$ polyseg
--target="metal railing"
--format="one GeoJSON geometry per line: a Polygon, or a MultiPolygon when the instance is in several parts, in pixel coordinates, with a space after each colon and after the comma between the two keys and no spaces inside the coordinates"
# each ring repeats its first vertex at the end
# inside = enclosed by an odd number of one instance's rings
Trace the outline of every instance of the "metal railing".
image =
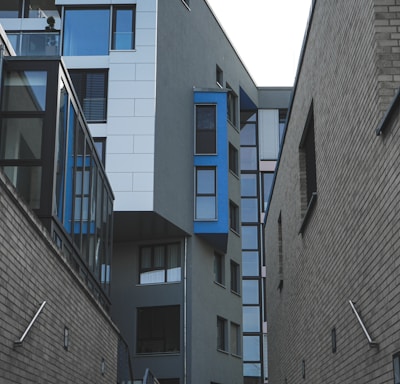
{"type": "Polygon", "coordinates": [[[156,377],[155,376],[150,370],[148,367],[145,372],[145,374],[143,378],[143,384],[160,384],[156,377]]]}
{"type": "Polygon", "coordinates": [[[49,32],[45,31],[43,32],[28,32],[8,33],[7,35],[18,57],[19,56],[56,56],[60,55],[60,35],[59,31],[49,32]]]}

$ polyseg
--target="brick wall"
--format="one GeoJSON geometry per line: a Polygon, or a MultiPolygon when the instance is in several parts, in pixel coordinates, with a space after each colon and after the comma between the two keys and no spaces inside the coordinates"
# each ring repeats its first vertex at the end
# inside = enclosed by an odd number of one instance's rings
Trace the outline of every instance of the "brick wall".
{"type": "Polygon", "coordinates": [[[399,84],[398,71],[400,64],[394,50],[399,46],[400,0],[317,0],[293,103],[266,226],[267,290],[267,305],[269,352],[269,383],[393,383],[392,355],[400,351],[400,256],[400,217],[400,125],[397,116],[381,136],[376,136],[375,131],[399,84]],[[299,147],[311,102],[314,106],[314,122],[318,200],[302,235],[298,233],[302,218],[299,147]],[[379,345],[379,349],[371,348],[349,304],[349,300],[354,301],[371,336],[379,345]],[[281,216],[283,276],[279,275],[279,218],[281,216]],[[331,332],[335,327],[337,336],[337,351],[332,353],[331,332]],[[303,359],[305,363],[305,379],[301,376],[303,359]],[[383,26],[390,27],[392,32],[382,30],[383,26]],[[283,289],[277,289],[283,277],[283,289]]]}
{"type": "Polygon", "coordinates": [[[10,185],[0,172],[0,371],[0,384],[21,383],[86,383],[116,383],[118,332],[109,317],[97,303],[51,242],[50,238],[33,213],[21,203],[10,185]],[[20,338],[43,301],[47,302],[21,347],[15,347],[13,342],[20,338]],[[64,327],[69,327],[69,350],[64,349],[64,327]],[[101,364],[103,358],[105,362],[105,373],[101,374],[101,364]]]}

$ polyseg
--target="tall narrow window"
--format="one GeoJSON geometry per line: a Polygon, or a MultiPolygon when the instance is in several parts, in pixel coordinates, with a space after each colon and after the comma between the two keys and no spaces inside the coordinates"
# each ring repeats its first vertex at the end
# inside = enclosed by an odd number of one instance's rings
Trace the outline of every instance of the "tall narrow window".
{"type": "Polygon", "coordinates": [[[241,341],[240,325],[239,325],[235,323],[231,322],[230,337],[230,350],[233,355],[240,356],[241,352],[241,346],[240,339],[241,341]]]}
{"type": "Polygon", "coordinates": [[[231,290],[236,293],[240,293],[240,268],[239,264],[231,260],[231,266],[230,264],[231,270],[231,290]]]}
{"type": "Polygon", "coordinates": [[[70,70],[70,75],[76,92],[82,107],[87,121],[90,122],[105,122],[107,114],[106,105],[107,107],[107,94],[108,72],[104,69],[93,69],[88,70],[70,70]]]}
{"type": "Polygon", "coordinates": [[[394,380],[394,384],[400,384],[400,353],[397,353],[397,354],[393,356],[393,362],[394,380]]]}
{"type": "Polygon", "coordinates": [[[2,1],[0,5],[0,18],[16,18],[20,17],[21,13],[21,1],[19,0],[8,0],[6,1],[2,1]]]}
{"type": "Polygon", "coordinates": [[[129,6],[115,6],[113,12],[112,49],[117,50],[131,50],[135,48],[135,7],[129,6]]]}
{"type": "Polygon", "coordinates": [[[236,175],[238,175],[239,171],[238,155],[238,151],[230,142],[229,144],[229,168],[231,172],[232,172],[236,175]]]}
{"type": "Polygon", "coordinates": [[[228,84],[226,86],[228,90],[227,99],[227,112],[228,116],[227,117],[230,122],[235,126],[236,126],[237,122],[237,96],[228,84]]]}
{"type": "Polygon", "coordinates": [[[217,65],[216,68],[216,82],[218,86],[222,88],[223,86],[223,72],[221,68],[217,65]]]}
{"type": "Polygon", "coordinates": [[[224,274],[225,274],[224,267],[224,257],[222,254],[215,252],[214,255],[214,281],[219,284],[224,285],[225,281],[224,274]]]}
{"type": "Polygon", "coordinates": [[[216,197],[216,167],[196,167],[196,195],[195,218],[199,220],[212,220],[217,218],[216,197]]]}
{"type": "Polygon", "coordinates": [[[237,233],[239,233],[240,230],[239,225],[239,208],[236,204],[231,201],[230,202],[230,229],[237,233]]]}
{"type": "Polygon", "coordinates": [[[227,351],[228,348],[227,343],[227,320],[221,317],[217,317],[217,349],[223,351],[227,351]]]}
{"type": "Polygon", "coordinates": [[[216,105],[196,105],[196,154],[216,154],[216,105]]]}

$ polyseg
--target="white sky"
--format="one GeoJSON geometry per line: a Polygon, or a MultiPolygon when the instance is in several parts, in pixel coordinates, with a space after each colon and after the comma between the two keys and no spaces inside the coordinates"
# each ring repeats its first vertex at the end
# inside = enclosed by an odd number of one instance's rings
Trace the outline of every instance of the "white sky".
{"type": "Polygon", "coordinates": [[[312,0],[207,0],[252,77],[258,86],[293,86],[299,57],[312,0]]]}

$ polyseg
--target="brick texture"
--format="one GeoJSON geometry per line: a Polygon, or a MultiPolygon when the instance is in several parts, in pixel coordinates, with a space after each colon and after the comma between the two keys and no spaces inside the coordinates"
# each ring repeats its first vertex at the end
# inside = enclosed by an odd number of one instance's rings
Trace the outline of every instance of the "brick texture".
{"type": "Polygon", "coordinates": [[[400,350],[400,222],[399,217],[400,197],[400,131],[399,110],[381,136],[376,136],[375,131],[400,85],[400,0],[316,0],[315,6],[287,129],[266,225],[267,305],[269,351],[269,383],[349,383],[394,383],[392,356],[400,350]],[[300,163],[299,147],[311,102],[314,106],[314,119],[318,199],[303,234],[299,234],[302,217],[300,163]],[[349,304],[349,299],[354,302],[372,338],[379,344],[379,348],[371,348],[349,304]],[[331,332],[335,327],[337,336],[337,351],[332,353],[331,332]],[[282,256],[279,255],[279,218],[281,218],[282,256]],[[283,276],[279,274],[280,256],[283,261],[283,276]],[[302,360],[305,360],[305,379],[302,374],[302,360]],[[283,282],[282,290],[277,289],[281,278],[283,282]]]}
{"type": "Polygon", "coordinates": [[[12,187],[0,172],[0,360],[0,384],[25,383],[86,383],[117,383],[117,361],[118,331],[108,316],[97,303],[75,273],[65,261],[36,217],[17,197],[12,187]],[[20,338],[43,301],[47,303],[21,346],[15,347],[13,342],[20,338]],[[64,349],[63,339],[65,326],[69,328],[70,342],[68,350],[64,349]],[[101,373],[101,360],[105,359],[105,373],[101,373]]]}

